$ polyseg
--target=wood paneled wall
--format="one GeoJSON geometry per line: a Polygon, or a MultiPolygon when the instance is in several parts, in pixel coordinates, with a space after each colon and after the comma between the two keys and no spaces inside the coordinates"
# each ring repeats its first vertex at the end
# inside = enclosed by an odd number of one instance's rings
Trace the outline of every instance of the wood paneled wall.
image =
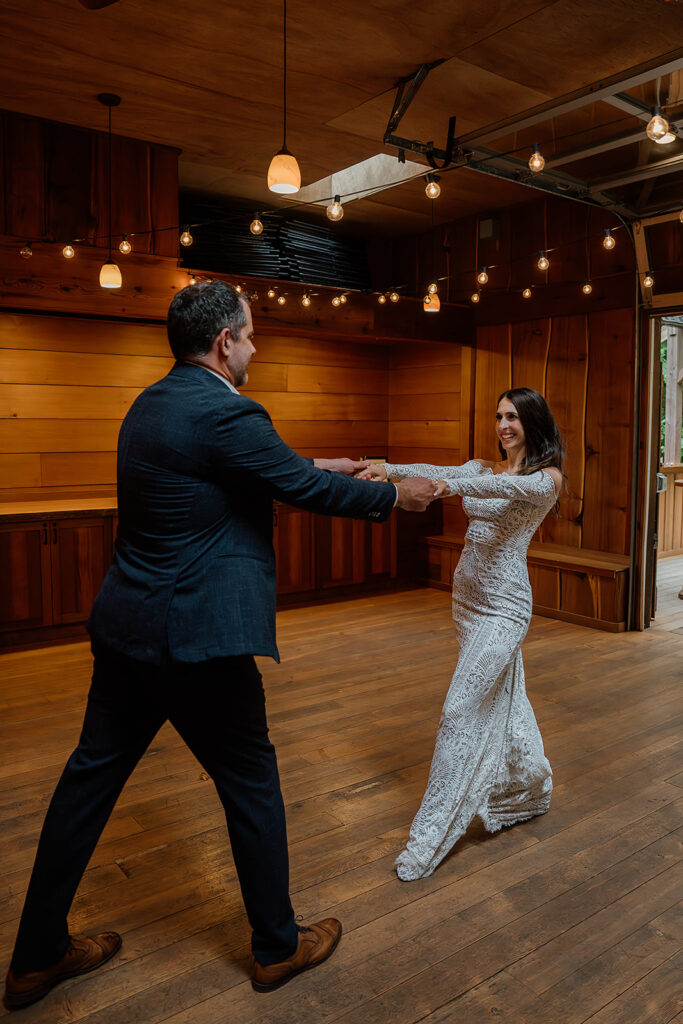
{"type": "MultiPolygon", "coordinates": [[[[480,327],[477,332],[474,407],[471,455],[491,459],[500,458],[494,430],[496,405],[499,394],[510,387],[529,386],[545,394],[564,437],[567,451],[566,470],[568,492],[561,497],[559,519],[549,515],[542,527],[540,539],[560,545],[626,555],[630,549],[631,460],[633,438],[634,336],[634,311],[629,309],[540,318],[527,322],[480,327]]],[[[457,505],[446,505],[444,528],[457,532],[463,523],[457,505]]]]}
{"type": "MultiPolygon", "coordinates": [[[[142,389],[165,374],[172,365],[164,326],[16,314],[0,314],[0,490],[4,497],[62,493],[110,491],[115,483],[115,453],[119,425],[129,406],[142,389]]],[[[386,346],[257,334],[257,353],[251,364],[249,384],[244,393],[266,405],[282,437],[301,454],[327,456],[387,453],[389,441],[389,350],[386,346]]]]}
{"type": "MultiPolygon", "coordinates": [[[[87,244],[106,247],[108,243],[108,146],[106,133],[95,132],[7,111],[0,111],[0,180],[3,186],[0,201],[0,235],[12,236],[25,242],[85,240],[87,244]]],[[[112,135],[112,215],[111,232],[116,247],[122,233],[135,233],[131,239],[135,252],[177,257],[178,249],[178,151],[172,148],[112,135]]],[[[102,106],[103,121],[106,125],[106,110],[102,106]]]]}

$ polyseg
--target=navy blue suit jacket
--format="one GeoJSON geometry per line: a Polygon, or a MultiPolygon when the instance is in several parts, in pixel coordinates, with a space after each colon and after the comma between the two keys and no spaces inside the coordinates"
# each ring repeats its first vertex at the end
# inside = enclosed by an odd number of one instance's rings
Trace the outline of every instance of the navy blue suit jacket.
{"type": "Polygon", "coordinates": [[[166,657],[187,663],[243,654],[269,655],[279,660],[275,635],[276,574],[272,534],[272,498],[318,513],[382,521],[389,517],[396,497],[393,485],[361,481],[317,468],[291,450],[278,435],[266,410],[252,399],[233,393],[222,381],[200,366],[178,363],[165,378],[146,389],[133,404],[122,424],[118,450],[118,490],[119,524],[114,559],[93,606],[88,625],[93,640],[137,660],[159,663],[166,657]]]}

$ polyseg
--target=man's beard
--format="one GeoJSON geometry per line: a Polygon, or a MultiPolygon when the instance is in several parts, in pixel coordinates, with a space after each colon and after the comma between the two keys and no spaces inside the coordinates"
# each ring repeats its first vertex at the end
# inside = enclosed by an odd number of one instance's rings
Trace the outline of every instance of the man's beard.
{"type": "Polygon", "coordinates": [[[235,379],[234,386],[238,388],[242,386],[247,383],[248,379],[248,368],[246,367],[240,371],[236,374],[235,379]]]}

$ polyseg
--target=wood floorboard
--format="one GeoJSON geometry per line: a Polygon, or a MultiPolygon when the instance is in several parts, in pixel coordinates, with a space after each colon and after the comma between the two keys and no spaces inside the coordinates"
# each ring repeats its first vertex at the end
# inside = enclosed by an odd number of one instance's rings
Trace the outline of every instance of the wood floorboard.
{"type": "MultiPolygon", "coordinates": [[[[491,837],[476,823],[430,879],[400,883],[392,869],[425,785],[442,703],[457,656],[448,596],[432,589],[411,591],[281,612],[278,627],[283,664],[260,660],[288,815],[293,903],[306,920],[333,915],[344,921],[345,935],[331,962],[267,997],[254,994],[248,980],[249,936],[220,804],[209,779],[170,726],[163,727],[127,785],[83,879],[71,916],[72,930],[118,928],[125,938],[121,954],[93,975],[69,981],[21,1015],[26,1024],[301,1024],[447,1024],[476,1024],[493,1018],[508,1024],[663,1024],[683,1018],[683,911],[679,902],[683,883],[683,640],[660,605],[657,629],[641,634],[606,634],[553,620],[534,618],[524,649],[528,690],[554,771],[553,803],[549,814],[491,837]]],[[[64,762],[77,740],[91,669],[86,643],[0,655],[4,684],[0,707],[0,968],[8,960],[43,816],[64,762]]]]}

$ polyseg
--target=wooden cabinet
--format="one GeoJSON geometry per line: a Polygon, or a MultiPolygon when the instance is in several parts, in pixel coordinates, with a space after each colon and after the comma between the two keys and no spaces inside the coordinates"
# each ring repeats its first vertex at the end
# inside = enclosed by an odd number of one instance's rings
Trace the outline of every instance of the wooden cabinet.
{"type": "Polygon", "coordinates": [[[111,518],[94,515],[86,518],[44,520],[0,525],[0,563],[5,577],[0,593],[0,630],[5,633],[42,627],[85,622],[110,562],[112,550],[111,518]]]}
{"type": "Polygon", "coordinates": [[[314,571],[312,533],[312,514],[304,510],[278,504],[274,511],[274,544],[276,553],[278,589],[278,594],[287,594],[308,591],[314,589],[314,571]]]}
{"type": "Polygon", "coordinates": [[[3,579],[0,588],[0,630],[27,629],[50,624],[52,620],[51,579],[51,557],[49,533],[49,522],[31,522],[0,525],[0,563],[3,579]]]}

